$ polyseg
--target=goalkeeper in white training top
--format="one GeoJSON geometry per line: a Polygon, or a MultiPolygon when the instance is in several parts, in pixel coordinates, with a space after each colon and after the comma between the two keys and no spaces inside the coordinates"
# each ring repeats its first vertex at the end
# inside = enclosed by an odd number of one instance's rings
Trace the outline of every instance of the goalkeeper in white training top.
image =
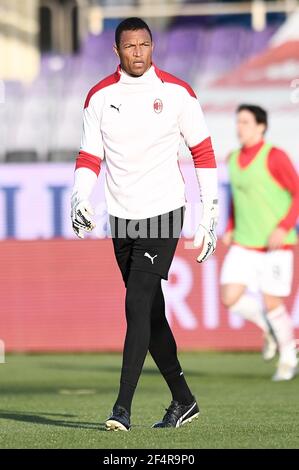
{"type": "Polygon", "coordinates": [[[217,197],[217,170],[211,140],[200,105],[192,88],[183,81],[158,68],[152,61],[153,44],[151,31],[146,23],[138,18],[128,18],[120,23],[116,29],[114,50],[121,62],[116,71],[93,87],[88,94],[85,103],[81,147],[76,163],[75,178],[71,204],[72,208],[72,223],[76,235],[81,238],[95,227],[92,217],[93,211],[89,199],[101,168],[102,160],[106,161],[105,190],[115,256],[126,287],[125,307],[127,324],[119,391],[111,415],[106,422],[107,430],[129,430],[132,400],[147,352],[150,352],[172,394],[172,401],[161,421],[154,424],[153,428],[179,427],[199,416],[199,408],[195,398],[188,386],[178,359],[176,343],[166,318],[161,279],[167,280],[168,273],[182,228],[186,202],[184,181],[178,165],[178,152],[181,135],[191,152],[200,189],[203,208],[202,218],[194,239],[194,246],[200,248],[196,260],[201,263],[216,250],[217,197]]]}

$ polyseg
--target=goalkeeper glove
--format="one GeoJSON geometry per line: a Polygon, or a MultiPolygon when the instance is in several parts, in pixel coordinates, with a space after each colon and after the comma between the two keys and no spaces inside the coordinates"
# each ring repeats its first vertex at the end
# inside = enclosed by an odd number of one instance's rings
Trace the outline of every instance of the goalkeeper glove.
{"type": "Polygon", "coordinates": [[[195,234],[194,241],[194,246],[199,247],[202,245],[201,251],[197,259],[198,262],[203,262],[211,255],[215,252],[217,241],[216,229],[217,221],[217,203],[213,203],[208,210],[208,214],[203,217],[195,234]]]}
{"type": "Polygon", "coordinates": [[[91,170],[87,168],[80,168],[75,171],[75,178],[72,196],[71,199],[71,214],[72,226],[75,233],[79,238],[84,238],[84,232],[90,232],[96,227],[91,217],[95,214],[89,201],[89,197],[97,180],[97,175],[91,170]]]}
{"type": "Polygon", "coordinates": [[[196,168],[196,173],[200,189],[201,201],[203,205],[203,214],[198,228],[195,234],[193,245],[197,247],[203,246],[196,260],[200,263],[204,261],[215,252],[217,241],[216,229],[218,218],[217,178],[217,168],[196,168]]]}
{"type": "Polygon", "coordinates": [[[90,216],[94,215],[93,209],[90,203],[87,199],[80,200],[79,196],[77,191],[72,195],[71,202],[71,212],[72,226],[75,233],[79,238],[84,238],[84,232],[91,232],[95,228],[95,224],[92,220],[90,216]]]}

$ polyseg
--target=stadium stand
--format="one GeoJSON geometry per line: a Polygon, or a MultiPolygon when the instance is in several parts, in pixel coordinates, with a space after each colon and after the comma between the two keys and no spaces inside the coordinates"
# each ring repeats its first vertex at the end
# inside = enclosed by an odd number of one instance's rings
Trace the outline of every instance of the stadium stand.
{"type": "MultiPolygon", "coordinates": [[[[11,81],[5,82],[6,100],[5,106],[1,108],[0,135],[4,136],[4,145],[1,150],[0,160],[8,160],[7,152],[20,152],[33,147],[40,161],[55,160],[69,160],[69,150],[78,147],[81,128],[82,107],[87,91],[102,78],[114,71],[118,61],[111,50],[114,39],[112,30],[106,30],[99,36],[89,35],[82,46],[80,53],[73,55],[42,54],[41,70],[37,79],[26,85],[11,81]]],[[[154,58],[158,66],[183,79],[200,89],[195,90],[201,94],[201,86],[204,92],[205,86],[222,74],[233,69],[240,63],[263,50],[276,30],[276,26],[268,26],[262,33],[240,26],[227,26],[210,29],[198,27],[184,28],[176,28],[166,32],[156,32],[154,36],[156,46],[154,58]]],[[[27,159],[30,154],[26,151],[27,159]]],[[[35,159],[34,152],[31,159],[35,159]]]]}

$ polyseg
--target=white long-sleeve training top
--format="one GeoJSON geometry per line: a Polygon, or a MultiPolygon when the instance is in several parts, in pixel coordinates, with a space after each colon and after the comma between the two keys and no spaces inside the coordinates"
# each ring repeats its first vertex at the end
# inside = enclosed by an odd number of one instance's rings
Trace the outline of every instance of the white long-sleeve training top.
{"type": "Polygon", "coordinates": [[[141,77],[128,76],[119,66],[114,74],[107,77],[91,89],[87,96],[84,109],[83,128],[80,151],[77,158],[76,171],[83,167],[88,168],[98,175],[102,159],[106,161],[105,191],[108,213],[115,216],[130,219],[139,219],[155,216],[175,209],[185,204],[185,186],[178,162],[178,151],[182,135],[191,152],[196,168],[215,168],[216,164],[210,137],[199,101],[191,87],[185,82],[159,69],[154,64],[141,77]]]}

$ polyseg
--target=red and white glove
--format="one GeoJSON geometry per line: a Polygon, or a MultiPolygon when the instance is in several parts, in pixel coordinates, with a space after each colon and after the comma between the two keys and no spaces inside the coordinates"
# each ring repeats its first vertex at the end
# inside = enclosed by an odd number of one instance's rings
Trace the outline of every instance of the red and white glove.
{"type": "Polygon", "coordinates": [[[217,241],[216,229],[218,218],[218,189],[217,168],[195,168],[196,173],[200,189],[200,196],[203,207],[203,211],[201,220],[195,234],[193,243],[194,247],[202,247],[197,259],[200,263],[204,261],[215,252],[217,241]]]}
{"type": "Polygon", "coordinates": [[[75,172],[75,178],[73,190],[71,198],[71,214],[72,226],[75,233],[79,238],[84,238],[84,232],[90,232],[94,229],[96,225],[92,219],[94,212],[89,200],[90,195],[97,180],[97,175],[90,169],[83,167],[77,169],[75,172]]]}

